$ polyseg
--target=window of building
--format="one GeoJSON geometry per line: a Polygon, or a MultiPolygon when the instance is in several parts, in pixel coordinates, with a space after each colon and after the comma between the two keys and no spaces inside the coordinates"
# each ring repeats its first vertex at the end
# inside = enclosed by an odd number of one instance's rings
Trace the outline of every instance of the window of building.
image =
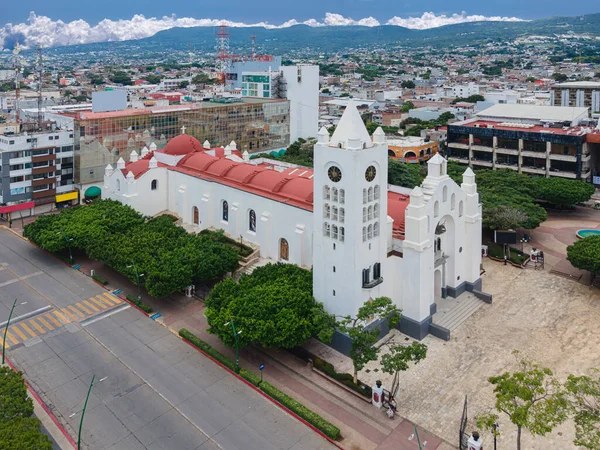
{"type": "Polygon", "coordinates": [[[338,239],[338,227],[336,225],[332,225],[331,230],[331,235],[332,239],[338,239]]]}
{"type": "Polygon", "coordinates": [[[367,219],[370,220],[368,221],[373,220],[373,207],[370,205],[368,208],[367,217],[368,215],[367,219]]]}
{"type": "Polygon", "coordinates": [[[375,263],[373,267],[373,278],[376,280],[380,278],[381,276],[381,264],[379,263],[375,263]]]}
{"type": "Polygon", "coordinates": [[[334,265],[333,267],[333,271],[335,274],[336,270],[336,268],[334,265]]]}
{"type": "Polygon", "coordinates": [[[116,181],[117,181],[116,185],[117,187],[117,191],[120,192],[121,188],[121,180],[117,179],[116,181]]]}
{"type": "Polygon", "coordinates": [[[370,268],[366,268],[368,269],[363,269],[362,274],[362,281],[364,287],[370,283],[370,272],[371,272],[370,268]]]}
{"type": "Polygon", "coordinates": [[[380,198],[380,189],[379,185],[376,185],[374,188],[374,199],[377,200],[380,198]]]}
{"type": "Polygon", "coordinates": [[[249,231],[254,232],[256,232],[256,214],[254,210],[250,210],[249,213],[248,217],[249,221],[249,231]]]}
{"type": "Polygon", "coordinates": [[[455,196],[454,192],[451,196],[451,210],[454,210],[455,208],[455,196]]]}
{"type": "Polygon", "coordinates": [[[282,238],[280,240],[280,259],[285,261],[289,260],[289,245],[286,239],[282,238]]]}
{"type": "Polygon", "coordinates": [[[448,192],[448,188],[449,187],[445,186],[443,188],[443,202],[446,202],[447,200],[448,192]]]}
{"type": "Polygon", "coordinates": [[[367,208],[365,207],[363,207],[363,223],[366,223],[367,221],[367,208]]]}
{"type": "Polygon", "coordinates": [[[158,180],[154,179],[153,181],[152,179],[151,186],[151,190],[157,190],[158,182],[158,180]]]}
{"type": "Polygon", "coordinates": [[[367,238],[367,230],[365,226],[364,228],[363,226],[362,231],[363,242],[366,242],[367,238]]]}
{"type": "Polygon", "coordinates": [[[374,219],[378,219],[379,217],[379,203],[375,203],[373,209],[373,217],[374,219]]]}
{"type": "Polygon", "coordinates": [[[342,223],[344,223],[345,219],[345,210],[344,208],[340,208],[339,211],[339,221],[342,223]]]}
{"type": "Polygon", "coordinates": [[[332,201],[337,202],[338,200],[338,189],[334,187],[333,189],[332,187],[332,201]]]}
{"type": "Polygon", "coordinates": [[[199,220],[199,210],[195,205],[193,208],[193,224],[195,225],[199,225],[200,221],[199,220]]]}
{"type": "Polygon", "coordinates": [[[459,204],[459,217],[462,217],[463,215],[463,201],[460,201],[459,204]]]}
{"type": "Polygon", "coordinates": [[[324,190],[323,195],[325,200],[330,200],[330,190],[329,186],[325,185],[323,189],[324,190]]]}
{"type": "Polygon", "coordinates": [[[363,204],[366,204],[367,202],[368,197],[367,194],[367,189],[365,189],[367,188],[363,189],[363,204]]]}
{"type": "Polygon", "coordinates": [[[379,224],[379,222],[375,222],[374,225],[373,231],[374,235],[374,237],[378,237],[380,233],[379,224]]]}
{"type": "Polygon", "coordinates": [[[226,222],[228,222],[228,202],[224,200],[223,199],[222,206],[222,220],[226,222]]]}
{"type": "Polygon", "coordinates": [[[345,191],[344,189],[340,189],[339,192],[339,202],[342,204],[346,203],[345,202],[345,191]]]}
{"type": "Polygon", "coordinates": [[[331,209],[329,205],[330,204],[325,203],[324,205],[324,209],[323,214],[325,219],[330,219],[330,213],[331,209]]]}
{"type": "Polygon", "coordinates": [[[339,240],[342,242],[344,242],[345,238],[345,231],[344,227],[339,227],[339,240]]]}
{"type": "Polygon", "coordinates": [[[367,239],[370,240],[373,238],[373,227],[370,223],[367,228],[367,239]]]}
{"type": "Polygon", "coordinates": [[[437,201],[435,201],[434,206],[434,217],[438,217],[439,215],[439,202],[437,201]]]}
{"type": "Polygon", "coordinates": [[[324,221],[323,228],[323,233],[325,237],[330,237],[330,227],[329,223],[325,222],[324,221]]]}
{"type": "Polygon", "coordinates": [[[332,220],[337,221],[338,219],[338,208],[335,206],[333,206],[331,210],[332,211],[331,218],[332,220]]]}
{"type": "Polygon", "coordinates": [[[368,189],[368,200],[369,202],[373,201],[373,189],[374,188],[370,187],[368,189]]]}

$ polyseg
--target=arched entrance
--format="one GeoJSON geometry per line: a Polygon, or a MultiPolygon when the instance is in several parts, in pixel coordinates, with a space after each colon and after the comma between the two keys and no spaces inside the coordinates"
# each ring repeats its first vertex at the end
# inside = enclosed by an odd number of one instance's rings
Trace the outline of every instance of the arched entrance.
{"type": "Polygon", "coordinates": [[[199,210],[195,205],[193,208],[193,224],[195,225],[199,225],[200,221],[199,220],[199,210]]]}
{"type": "Polygon", "coordinates": [[[451,215],[444,215],[437,223],[433,231],[433,248],[434,254],[435,282],[437,283],[437,277],[439,272],[440,282],[439,295],[437,285],[435,286],[436,300],[439,296],[445,298],[446,288],[451,287],[452,288],[456,287],[457,283],[455,270],[456,264],[455,242],[456,238],[455,233],[455,225],[454,220],[451,215]]]}
{"type": "Polygon", "coordinates": [[[280,242],[279,257],[281,260],[288,261],[289,259],[289,245],[287,240],[281,237],[280,242]]]}

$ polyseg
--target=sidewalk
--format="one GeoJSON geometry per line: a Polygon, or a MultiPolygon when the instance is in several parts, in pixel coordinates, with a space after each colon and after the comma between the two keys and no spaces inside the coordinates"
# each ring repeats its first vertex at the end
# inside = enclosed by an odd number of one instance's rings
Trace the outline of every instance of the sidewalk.
{"type": "MultiPolygon", "coordinates": [[[[264,379],[340,428],[343,438],[340,445],[349,450],[409,450],[418,449],[417,438],[408,439],[414,433],[413,424],[398,415],[392,420],[387,418],[383,409],[377,410],[368,403],[360,399],[314,372],[307,364],[285,351],[279,350],[259,350],[254,348],[240,349],[240,366],[259,374],[258,365],[265,364],[263,373],[264,379]]],[[[157,320],[176,333],[182,328],[186,328],[227,356],[234,360],[235,350],[226,346],[215,336],[206,332],[208,326],[204,313],[204,304],[196,299],[190,299],[178,294],[174,294],[164,299],[155,299],[142,290],[142,300],[163,316],[157,320]]],[[[76,263],[81,264],[80,270],[88,274],[92,269],[108,281],[110,289],[122,289],[124,295],[137,296],[137,286],[124,277],[99,262],[78,258],[76,263]]],[[[421,443],[427,441],[426,449],[448,450],[456,448],[417,426],[421,443]]]]}

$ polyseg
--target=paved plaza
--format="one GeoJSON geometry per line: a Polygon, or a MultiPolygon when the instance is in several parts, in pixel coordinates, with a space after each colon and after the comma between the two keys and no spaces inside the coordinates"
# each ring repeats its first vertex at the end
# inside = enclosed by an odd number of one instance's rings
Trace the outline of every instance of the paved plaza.
{"type": "Polygon", "coordinates": [[[8,358],[16,366],[69,433],[76,438],[82,407],[92,376],[97,380],[89,400],[82,434],[83,448],[94,450],[130,450],[287,449],[333,449],[333,445],[213,362],[182,341],[170,331],[106,291],[87,277],[0,227],[0,322],[5,322],[14,298],[18,300],[7,340],[8,358]]]}

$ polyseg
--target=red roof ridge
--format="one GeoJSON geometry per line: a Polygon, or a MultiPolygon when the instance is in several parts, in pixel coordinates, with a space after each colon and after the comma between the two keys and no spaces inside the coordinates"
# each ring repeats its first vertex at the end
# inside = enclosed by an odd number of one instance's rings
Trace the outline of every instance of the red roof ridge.
{"type": "Polygon", "coordinates": [[[294,178],[290,177],[284,177],[273,187],[272,192],[274,192],[275,193],[280,191],[285,184],[286,184],[294,178]]]}
{"type": "Polygon", "coordinates": [[[265,169],[256,167],[255,170],[254,170],[247,175],[242,182],[243,184],[247,184],[248,183],[257,175],[265,170],[267,169],[265,169]]]}

